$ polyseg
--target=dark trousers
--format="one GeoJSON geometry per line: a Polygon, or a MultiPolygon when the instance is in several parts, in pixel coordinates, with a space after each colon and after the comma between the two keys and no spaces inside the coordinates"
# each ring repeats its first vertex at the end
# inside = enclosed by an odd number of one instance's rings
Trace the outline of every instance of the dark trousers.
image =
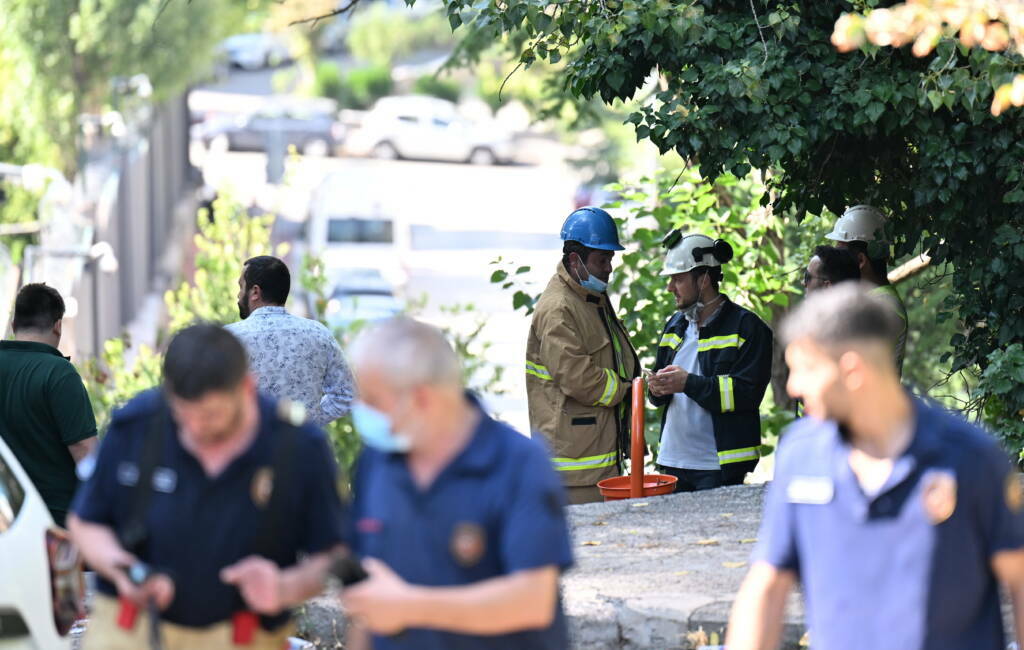
{"type": "Polygon", "coordinates": [[[757,460],[729,464],[718,470],[701,470],[677,468],[658,465],[659,472],[673,476],[677,478],[676,492],[690,492],[707,490],[730,485],[738,485],[742,484],[746,474],[754,469],[757,464],[757,460]]]}

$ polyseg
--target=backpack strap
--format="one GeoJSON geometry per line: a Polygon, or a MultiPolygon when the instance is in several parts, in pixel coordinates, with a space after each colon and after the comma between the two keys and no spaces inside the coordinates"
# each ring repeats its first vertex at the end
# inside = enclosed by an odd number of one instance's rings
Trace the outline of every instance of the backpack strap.
{"type": "Polygon", "coordinates": [[[118,531],[119,540],[125,549],[134,553],[144,544],[148,535],[145,522],[149,503],[153,492],[152,485],[154,471],[160,459],[170,421],[169,409],[161,396],[158,409],[149,419],[138,463],[138,477],[132,495],[129,515],[118,531]]]}

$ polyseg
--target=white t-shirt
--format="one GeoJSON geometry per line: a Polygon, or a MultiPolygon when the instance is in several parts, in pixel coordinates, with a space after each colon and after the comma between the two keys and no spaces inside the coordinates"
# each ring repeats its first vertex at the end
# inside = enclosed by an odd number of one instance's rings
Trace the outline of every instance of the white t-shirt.
{"type": "MultiPolygon", "coordinates": [[[[684,393],[676,393],[669,404],[662,436],[657,463],[664,466],[683,469],[716,470],[720,468],[711,414],[684,393]]],[[[695,375],[701,375],[697,359],[699,330],[696,324],[690,323],[674,359],[673,364],[695,375]]]]}

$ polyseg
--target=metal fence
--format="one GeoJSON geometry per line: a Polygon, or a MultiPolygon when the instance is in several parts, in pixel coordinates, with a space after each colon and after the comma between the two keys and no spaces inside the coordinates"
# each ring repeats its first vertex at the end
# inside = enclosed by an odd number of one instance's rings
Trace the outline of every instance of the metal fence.
{"type": "Polygon", "coordinates": [[[167,268],[164,256],[184,213],[182,206],[192,204],[197,176],[189,161],[189,114],[185,95],[153,109],[147,120],[119,138],[106,138],[90,144],[74,186],[78,195],[71,213],[44,221],[38,246],[27,247],[22,266],[21,283],[47,282],[71,298],[65,326],[66,349],[76,356],[93,356],[105,340],[120,335],[127,324],[137,316],[147,294],[179,269],[167,268]]]}

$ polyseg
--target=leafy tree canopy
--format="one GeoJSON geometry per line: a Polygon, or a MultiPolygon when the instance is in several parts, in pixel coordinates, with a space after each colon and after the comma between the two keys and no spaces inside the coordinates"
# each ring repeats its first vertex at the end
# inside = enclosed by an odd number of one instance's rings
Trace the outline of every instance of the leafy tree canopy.
{"type": "Polygon", "coordinates": [[[152,84],[152,99],[159,100],[179,92],[209,65],[215,41],[227,35],[246,13],[246,6],[219,2],[169,2],[165,0],[95,0],[87,2],[69,2],[65,0],[6,0],[0,22],[0,83],[4,91],[0,104],[0,159],[10,162],[34,162],[58,166],[69,176],[75,169],[80,113],[100,113],[116,106],[117,78],[146,74],[152,84]]]}
{"type": "Polygon", "coordinates": [[[508,0],[481,3],[468,0],[444,0],[452,26],[467,25],[478,42],[504,38],[518,47],[518,57],[525,67],[539,60],[565,63],[558,80],[567,94],[582,100],[597,96],[607,103],[653,93],[630,117],[638,138],[648,138],[664,152],[674,150],[699,166],[706,178],[716,178],[726,171],[743,178],[752,167],[768,172],[764,202],[801,217],[868,201],[892,215],[889,234],[898,257],[925,248],[936,262],[950,261],[955,265],[954,291],[947,307],[956,308],[968,329],[957,340],[957,366],[982,362],[992,350],[1024,338],[1024,279],[1014,271],[1023,262],[1021,161],[1024,157],[1024,117],[1015,110],[996,117],[988,112],[994,89],[1022,67],[1017,53],[970,49],[948,37],[938,38],[935,57],[924,61],[907,50],[879,49],[842,53],[829,42],[837,20],[844,12],[870,10],[880,2],[802,2],[791,0],[603,0],[599,2],[508,0]]]}

